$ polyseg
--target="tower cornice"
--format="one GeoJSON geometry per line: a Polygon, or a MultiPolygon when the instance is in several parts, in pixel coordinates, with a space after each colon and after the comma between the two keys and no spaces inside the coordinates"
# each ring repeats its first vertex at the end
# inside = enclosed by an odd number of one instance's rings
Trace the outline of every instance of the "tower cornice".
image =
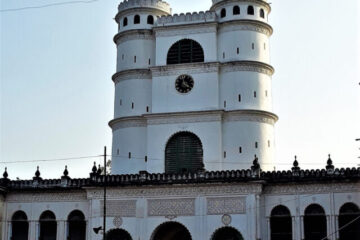
{"type": "Polygon", "coordinates": [[[213,10],[226,4],[235,2],[238,3],[240,2],[245,3],[252,3],[260,5],[264,7],[268,12],[269,13],[271,12],[271,8],[270,4],[263,0],[213,0],[213,4],[210,9],[211,10],[213,10]]]}
{"type": "Polygon", "coordinates": [[[133,29],[131,30],[127,30],[119,33],[114,36],[113,40],[115,44],[118,44],[126,41],[133,40],[145,39],[149,40],[153,40],[154,38],[153,31],[149,29],[133,29]]]}

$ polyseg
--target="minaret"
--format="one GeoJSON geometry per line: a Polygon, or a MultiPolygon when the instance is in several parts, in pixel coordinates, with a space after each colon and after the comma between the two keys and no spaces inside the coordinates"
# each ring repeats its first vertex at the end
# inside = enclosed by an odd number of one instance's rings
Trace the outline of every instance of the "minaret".
{"type": "Polygon", "coordinates": [[[272,170],[274,154],[274,125],[278,117],[272,113],[272,81],[273,67],[269,65],[270,56],[269,51],[269,39],[272,33],[272,28],[267,22],[271,9],[269,4],[263,0],[254,0],[250,1],[244,0],[233,1],[219,0],[214,0],[210,11],[215,11],[218,17],[218,61],[222,63],[219,75],[220,89],[220,105],[226,112],[223,122],[223,137],[222,141],[225,158],[223,160],[223,169],[248,168],[256,153],[262,169],[272,170]]]}
{"type": "Polygon", "coordinates": [[[118,25],[118,33],[114,36],[114,41],[117,47],[117,73],[113,75],[113,79],[115,86],[114,120],[109,123],[113,131],[112,166],[113,171],[118,173],[119,169],[130,169],[134,172],[138,172],[145,169],[146,143],[146,127],[143,121],[139,121],[136,117],[133,122],[130,120],[134,117],[151,112],[151,97],[152,91],[150,67],[154,65],[155,61],[155,37],[152,30],[158,17],[164,15],[169,15],[171,12],[170,6],[165,2],[158,0],[128,0],[121,3],[118,8],[118,13],[115,18],[118,25]],[[126,128],[123,127],[130,122],[130,126],[126,128]],[[133,129],[131,126],[137,126],[133,129]]]}

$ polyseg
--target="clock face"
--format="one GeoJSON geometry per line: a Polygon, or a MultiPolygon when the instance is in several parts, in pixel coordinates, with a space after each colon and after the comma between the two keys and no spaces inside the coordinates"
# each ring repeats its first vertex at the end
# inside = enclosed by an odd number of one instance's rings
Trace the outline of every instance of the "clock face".
{"type": "Polygon", "coordinates": [[[194,81],[192,77],[188,75],[181,75],[176,79],[175,86],[177,91],[181,93],[187,93],[191,91],[194,86],[194,81]]]}

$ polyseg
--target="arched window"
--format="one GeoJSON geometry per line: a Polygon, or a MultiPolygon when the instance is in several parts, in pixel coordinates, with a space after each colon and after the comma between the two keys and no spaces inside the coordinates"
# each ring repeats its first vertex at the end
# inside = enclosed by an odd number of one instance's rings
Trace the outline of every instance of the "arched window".
{"type": "Polygon", "coordinates": [[[288,208],[284,206],[281,205],[274,208],[271,213],[270,223],[271,235],[271,240],[292,240],[292,220],[290,212],[288,208]]]}
{"type": "Polygon", "coordinates": [[[139,15],[135,15],[134,18],[134,24],[140,24],[140,16],[139,15]]]}
{"type": "Polygon", "coordinates": [[[360,239],[360,211],[359,207],[352,203],[346,203],[340,208],[339,217],[339,218],[340,240],[356,239],[360,239]]]}
{"type": "Polygon", "coordinates": [[[226,9],[223,8],[220,13],[220,17],[222,18],[226,17],[226,9]]]}
{"type": "Polygon", "coordinates": [[[165,173],[173,173],[194,172],[198,170],[203,169],[203,153],[202,144],[199,138],[195,135],[189,132],[180,132],[171,137],[166,146],[165,155],[165,173]]]}
{"type": "Polygon", "coordinates": [[[213,235],[212,240],[242,240],[244,239],[240,233],[235,229],[231,227],[224,227],[222,228],[217,230],[213,235]]]}
{"type": "Polygon", "coordinates": [[[147,24],[149,24],[153,25],[154,23],[154,17],[151,15],[150,14],[147,18],[147,24]]]}
{"type": "Polygon", "coordinates": [[[240,7],[238,6],[234,6],[233,9],[233,15],[239,15],[240,13],[240,7]]]}
{"type": "Polygon", "coordinates": [[[260,16],[261,18],[265,18],[265,14],[264,9],[260,9],[260,16]]]}
{"type": "Polygon", "coordinates": [[[13,216],[11,221],[12,227],[11,232],[12,234],[10,239],[13,240],[28,240],[29,225],[28,220],[26,214],[22,211],[17,211],[13,216]]]}
{"type": "Polygon", "coordinates": [[[123,25],[124,27],[128,25],[128,20],[126,16],[123,20],[123,25]]]}
{"type": "Polygon", "coordinates": [[[252,6],[248,6],[248,7],[247,11],[248,15],[254,15],[254,7],[252,6]]]}
{"type": "Polygon", "coordinates": [[[179,41],[172,45],[168,52],[167,57],[167,64],[172,64],[189,63],[204,62],[204,52],[200,44],[197,42],[193,40],[189,39],[184,39],[179,41]]]}
{"type": "Polygon", "coordinates": [[[39,220],[40,224],[40,238],[38,239],[45,240],[56,240],[57,232],[57,225],[56,218],[54,213],[50,211],[46,211],[42,213],[39,220]]]}
{"type": "Polygon", "coordinates": [[[305,209],[304,223],[305,239],[308,240],[324,239],[327,235],[327,222],[325,212],[323,208],[319,205],[315,204],[312,204],[305,209]]]}
{"type": "Polygon", "coordinates": [[[168,222],[161,225],[155,230],[151,239],[152,240],[170,240],[168,239],[175,240],[192,240],[192,238],[187,228],[181,224],[176,222],[168,222]]]}
{"type": "Polygon", "coordinates": [[[67,240],[85,240],[86,238],[86,226],[85,217],[83,213],[80,211],[76,210],[72,212],[69,214],[67,222],[68,226],[68,236],[67,240]]]}
{"type": "Polygon", "coordinates": [[[126,231],[122,229],[112,229],[114,230],[110,230],[106,235],[106,240],[132,240],[132,238],[130,234],[126,231]]]}

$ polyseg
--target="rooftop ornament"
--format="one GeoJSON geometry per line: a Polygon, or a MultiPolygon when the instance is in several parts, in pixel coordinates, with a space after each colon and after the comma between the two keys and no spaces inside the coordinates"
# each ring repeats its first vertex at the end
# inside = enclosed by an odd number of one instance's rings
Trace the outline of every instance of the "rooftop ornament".
{"type": "Polygon", "coordinates": [[[7,167],[5,167],[5,172],[4,170],[3,177],[4,179],[8,179],[7,167]]]}
{"type": "Polygon", "coordinates": [[[69,173],[67,169],[67,166],[65,166],[65,171],[64,169],[63,175],[64,177],[68,177],[69,173]]]}
{"type": "Polygon", "coordinates": [[[293,175],[294,176],[299,176],[300,169],[299,164],[297,160],[297,156],[295,156],[295,160],[294,160],[292,169],[293,175]]]}
{"type": "Polygon", "coordinates": [[[328,157],[326,169],[328,173],[329,174],[333,174],[334,170],[334,167],[333,162],[331,158],[331,156],[329,153],[328,157]]]}
{"type": "Polygon", "coordinates": [[[251,167],[252,177],[255,177],[260,176],[260,170],[261,172],[259,161],[258,163],[258,158],[255,154],[255,160],[254,158],[253,165],[251,167]]]}

